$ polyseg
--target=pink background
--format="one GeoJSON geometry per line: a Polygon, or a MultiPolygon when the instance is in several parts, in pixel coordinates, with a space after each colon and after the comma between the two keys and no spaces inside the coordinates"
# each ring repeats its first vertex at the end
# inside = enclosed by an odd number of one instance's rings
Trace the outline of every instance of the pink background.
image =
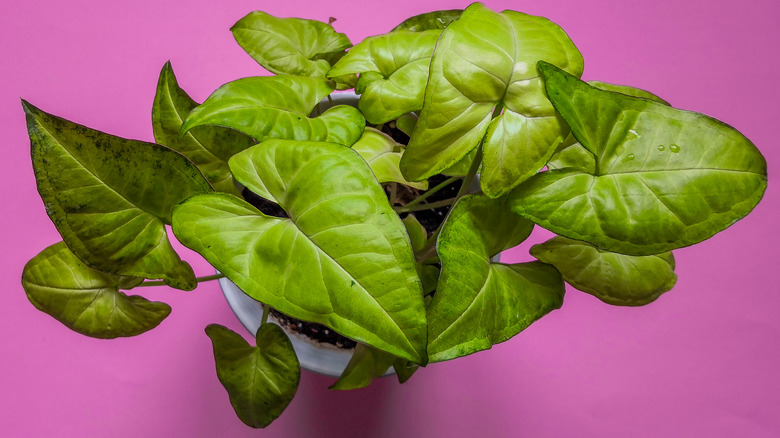
{"type": "MultiPolygon", "coordinates": [[[[122,136],[152,141],[150,109],[159,70],[169,58],[183,86],[199,101],[224,82],[264,72],[234,43],[228,27],[255,8],[280,16],[337,17],[336,28],[356,40],[388,30],[404,18],[424,11],[466,6],[458,1],[193,1],[173,0],[5,2],[0,10],[0,132],[3,208],[0,259],[3,299],[0,309],[0,437],[323,436],[424,436],[733,437],[780,437],[780,337],[777,222],[780,201],[775,180],[752,215],[706,243],[676,252],[679,278],[676,288],[648,307],[637,309],[610,307],[581,292],[569,290],[563,307],[505,344],[461,360],[430,366],[401,387],[394,379],[381,380],[366,390],[344,393],[327,391],[330,379],[304,372],[296,398],[278,421],[261,433],[244,427],[235,416],[215,375],[210,343],[202,329],[214,321],[242,331],[214,282],[189,293],[162,288],[146,289],[142,295],[172,304],[173,314],[154,331],[135,338],[105,341],[74,334],[29,304],[18,281],[25,261],[59,239],[36,194],[20,97],[63,117],[122,136]]],[[[509,8],[548,17],[565,28],[587,60],[584,78],[632,85],[652,90],[677,107],[704,112],[737,127],[765,153],[772,174],[780,159],[777,148],[779,7],[775,0],[722,1],[700,0],[633,2],[622,0],[487,1],[494,10],[509,8]]],[[[201,259],[186,254],[200,275],[213,272],[201,259]]],[[[507,255],[504,260],[528,259],[526,248],[507,255]]]]}

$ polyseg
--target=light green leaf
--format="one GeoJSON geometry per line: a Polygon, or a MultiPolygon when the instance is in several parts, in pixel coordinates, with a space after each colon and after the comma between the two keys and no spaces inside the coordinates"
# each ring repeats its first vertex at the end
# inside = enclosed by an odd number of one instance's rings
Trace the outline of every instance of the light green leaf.
{"type": "Polygon", "coordinates": [[[328,389],[337,390],[349,390],[363,388],[368,386],[377,378],[383,376],[391,365],[396,361],[396,357],[392,355],[363,344],[358,344],[346,368],[338,380],[328,389]]]}
{"type": "MultiPolygon", "coordinates": [[[[596,164],[594,155],[577,142],[571,131],[561,144],[557,147],[556,151],[550,159],[547,164],[548,169],[552,170],[561,169],[576,168],[588,173],[595,173],[596,164]]],[[[629,86],[612,84],[596,81],[589,81],[588,84],[602,90],[617,92],[631,96],[649,99],[668,106],[669,104],[659,97],[647,91],[629,86]]]]}
{"type": "Polygon", "coordinates": [[[212,342],[218,379],[228,393],[231,404],[240,420],[253,428],[264,428],[281,415],[296,393],[300,379],[300,365],[290,340],[281,328],[274,324],[262,324],[256,335],[256,347],[252,347],[239,335],[227,328],[216,324],[210,324],[205,330],[212,342]]]}
{"type": "Polygon", "coordinates": [[[421,288],[410,243],[403,224],[390,206],[383,190],[364,161],[351,149],[327,143],[269,140],[234,156],[229,163],[237,180],[255,193],[279,204],[289,214],[290,219],[267,217],[245,202],[234,197],[216,194],[193,197],[179,206],[174,215],[174,232],[182,243],[198,252],[252,297],[295,318],[323,324],[348,337],[418,363],[425,360],[425,318],[421,288]]]}
{"type": "Polygon", "coordinates": [[[535,67],[538,60],[543,59],[560,66],[577,75],[582,74],[583,58],[563,30],[549,20],[512,11],[495,13],[478,2],[468,7],[460,18],[442,32],[432,58],[422,111],[401,164],[401,169],[407,179],[415,181],[425,179],[452,166],[475,149],[484,138],[484,153],[481,183],[483,191],[490,197],[498,197],[543,167],[567,131],[545,94],[543,84],[535,67]],[[503,112],[493,119],[494,112],[501,108],[503,112]]]}
{"type": "Polygon", "coordinates": [[[156,142],[182,153],[195,164],[214,188],[219,191],[240,195],[226,162],[232,156],[255,143],[251,138],[231,129],[212,126],[197,127],[186,133],[183,137],[178,137],[181,127],[189,112],[199,105],[179,86],[170,62],[167,62],[161,71],[154,100],[152,114],[153,129],[156,142]]]}
{"type": "Polygon", "coordinates": [[[357,109],[346,105],[335,106],[316,118],[308,117],[318,102],[327,96],[333,89],[324,80],[289,76],[243,78],[226,84],[217,89],[205,102],[190,113],[182,127],[182,134],[187,133],[192,128],[203,125],[217,125],[231,128],[244,133],[260,141],[271,138],[333,142],[349,146],[359,139],[365,127],[365,120],[357,109]]]}
{"type": "Polygon", "coordinates": [[[603,249],[630,255],[651,255],[694,244],[708,238],[727,227],[751,211],[761,198],[766,186],[766,161],[752,143],[733,128],[704,115],[672,108],[649,100],[596,89],[544,62],[539,68],[544,73],[549,95],[581,145],[596,157],[595,175],[577,169],[548,171],[536,175],[513,192],[511,203],[513,210],[555,233],[574,239],[587,241],[603,249]]]}
{"type": "Polygon", "coordinates": [[[434,29],[443,29],[451,23],[459,18],[463,11],[460,9],[454,9],[450,10],[438,10],[413,16],[407,19],[393,29],[393,32],[405,30],[419,32],[434,29]]]}
{"type": "Polygon", "coordinates": [[[443,267],[436,293],[428,310],[429,330],[429,362],[444,361],[490,348],[494,344],[507,340],[527,327],[534,321],[562,305],[564,285],[559,273],[551,266],[535,262],[510,265],[490,262],[490,258],[505,249],[513,247],[529,236],[533,225],[509,211],[504,198],[494,199],[471,194],[460,199],[448,216],[436,245],[443,267]]]}
{"type": "Polygon", "coordinates": [[[64,243],[60,242],[47,248],[27,263],[22,274],[22,284],[28,298],[35,307],[53,317],[72,330],[88,336],[105,339],[134,336],[152,329],[168,316],[171,310],[167,304],[159,302],[151,302],[140,296],[127,296],[118,289],[129,289],[141,283],[144,279],[133,277],[122,277],[101,272],[88,267],[71,252],[64,243]]]}
{"type": "Polygon", "coordinates": [[[264,68],[276,74],[286,74],[319,78],[324,78],[336,56],[352,45],[347,36],[336,32],[331,25],[319,21],[296,18],[278,18],[261,11],[254,11],[239,20],[231,29],[236,40],[243,49],[264,68]]]}
{"type": "Polygon", "coordinates": [[[579,290],[593,295],[608,304],[627,306],[641,306],[656,300],[661,294],[670,290],[676,282],[677,276],[674,272],[675,263],[671,252],[647,256],[631,256],[604,251],[584,242],[557,236],[545,242],[532,247],[530,253],[541,261],[556,266],[566,282],[579,290]]]}
{"type": "Polygon", "coordinates": [[[419,110],[422,106],[430,61],[440,30],[432,30],[423,32],[399,31],[367,38],[351,49],[328,73],[329,78],[352,74],[361,74],[356,88],[361,95],[358,107],[372,125],[385,123],[407,113],[419,110]]]}
{"type": "Polygon", "coordinates": [[[164,224],[170,223],[171,211],[175,205],[192,195],[212,190],[197,168],[182,155],[160,145],[120,138],[82,126],[44,112],[23,101],[32,148],[32,160],[39,191],[46,207],[47,212],[70,249],[90,267],[111,274],[164,280],[170,286],[187,290],[195,289],[196,284],[194,274],[190,266],[179,258],[169,243],[164,224]]]}
{"type": "Polygon", "coordinates": [[[410,239],[412,248],[414,252],[420,251],[425,245],[427,241],[427,232],[421,223],[416,218],[413,214],[409,214],[402,220],[410,239]]]}
{"type": "Polygon", "coordinates": [[[367,127],[358,141],[351,146],[369,165],[371,169],[380,183],[395,182],[410,186],[417,189],[424,190],[428,190],[428,182],[426,181],[416,183],[407,181],[400,172],[399,165],[403,152],[403,146],[396,142],[389,136],[373,128],[367,127]]]}

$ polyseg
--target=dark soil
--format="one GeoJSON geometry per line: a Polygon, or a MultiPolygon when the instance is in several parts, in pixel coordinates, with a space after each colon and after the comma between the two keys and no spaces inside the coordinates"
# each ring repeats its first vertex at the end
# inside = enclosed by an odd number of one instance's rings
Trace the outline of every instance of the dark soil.
{"type": "Polygon", "coordinates": [[[316,323],[306,322],[290,317],[272,308],[269,313],[277,319],[282,326],[290,331],[304,335],[317,342],[324,342],[329,343],[339,348],[348,349],[354,348],[357,344],[356,342],[339,334],[327,327],[316,323]]]}
{"type": "MultiPolygon", "coordinates": [[[[425,229],[430,237],[446,218],[451,206],[444,206],[435,209],[418,211],[412,213],[425,229]]],[[[443,188],[429,197],[423,202],[436,202],[452,198],[456,196],[462,184],[462,180],[457,180],[443,188]]],[[[429,178],[429,188],[433,188],[447,179],[447,177],[439,174],[429,178]]],[[[424,191],[419,193],[424,195],[424,191]]]]}

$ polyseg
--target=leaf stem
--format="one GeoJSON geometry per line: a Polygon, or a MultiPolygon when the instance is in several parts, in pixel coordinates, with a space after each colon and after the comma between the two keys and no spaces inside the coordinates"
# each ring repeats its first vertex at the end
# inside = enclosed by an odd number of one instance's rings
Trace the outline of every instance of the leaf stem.
{"type": "Polygon", "coordinates": [[[267,304],[263,304],[263,312],[261,320],[261,325],[262,325],[266,324],[270,313],[270,309],[272,309],[267,304]]]}
{"type": "Polygon", "coordinates": [[[416,211],[427,210],[441,207],[453,204],[456,200],[456,198],[451,198],[443,200],[430,203],[421,204],[415,205],[410,207],[409,205],[398,207],[393,208],[397,213],[412,212],[416,211]]]}
{"type": "MultiPolygon", "coordinates": [[[[168,285],[162,280],[152,280],[148,281],[145,281],[134,287],[146,287],[159,286],[163,286],[168,285]]],[[[195,279],[197,283],[208,281],[216,280],[225,277],[225,275],[220,273],[221,274],[215,274],[199,277],[195,279]]]]}
{"type": "Polygon", "coordinates": [[[390,191],[390,195],[389,199],[391,207],[392,206],[394,206],[397,199],[398,185],[399,184],[394,182],[392,183],[391,184],[390,191]]]}
{"type": "Polygon", "coordinates": [[[459,199],[468,193],[470,187],[476,176],[478,170],[482,161],[482,150],[483,144],[482,140],[478,146],[477,152],[460,189],[456,196],[456,200],[459,199]]]}
{"type": "MultiPolygon", "coordinates": [[[[482,149],[483,143],[482,140],[478,146],[477,152],[467,174],[459,191],[455,198],[451,199],[452,203],[456,203],[459,199],[467,194],[480,166],[482,159],[482,149]]],[[[431,257],[435,254],[435,248],[438,237],[447,218],[446,218],[438,227],[427,241],[425,245],[419,253],[416,258],[418,261],[427,259],[431,257]]],[[[433,205],[431,204],[422,204],[425,205],[433,205]]]]}
{"type": "Polygon", "coordinates": [[[442,182],[411,201],[404,206],[406,207],[413,207],[445,187],[460,179],[460,177],[451,177],[442,182]]]}

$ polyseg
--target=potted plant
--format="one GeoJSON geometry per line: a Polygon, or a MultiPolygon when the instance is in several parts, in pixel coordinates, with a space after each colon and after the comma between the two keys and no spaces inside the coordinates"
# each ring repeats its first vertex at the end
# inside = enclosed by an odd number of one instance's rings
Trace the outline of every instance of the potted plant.
{"type": "Polygon", "coordinates": [[[205,329],[213,344],[217,374],[242,422],[263,428],[280,415],[295,394],[300,376],[299,362],[288,337],[278,325],[266,323],[272,309],[297,320],[320,324],[359,343],[334,389],[360,388],[392,367],[402,383],[420,366],[472,354],[509,339],[563,303],[564,282],[614,305],[645,305],[672,288],[676,279],[672,251],[707,239],[752,211],[766,188],[766,163],[756,147],[735,129],[704,115],[676,109],[649,92],[625,86],[581,81],[583,58],[563,30],[549,20],[512,11],[497,13],[476,2],[463,11],[438,11],[410,18],[388,33],[354,44],[327,23],[252,12],[231,28],[239,44],[274,76],[243,78],[221,86],[199,105],[178,86],[170,63],[162,69],[154,103],[153,121],[156,144],[127,140],[63,120],[24,101],[38,190],[63,241],[45,249],[26,265],[21,281],[31,302],[75,331],[101,338],[138,335],[157,326],[170,312],[168,305],[123,293],[135,287],[163,284],[186,291],[223,275],[265,306],[254,347],[228,328],[213,324],[205,329]],[[491,258],[525,240],[536,224],[559,235],[532,248],[535,263],[501,264],[491,258]],[[165,231],[168,224],[179,241],[203,255],[221,274],[198,278],[173,249],[165,231]],[[355,88],[358,105],[315,109],[335,91],[355,88]],[[478,174],[478,191],[470,193],[478,174]]]}

